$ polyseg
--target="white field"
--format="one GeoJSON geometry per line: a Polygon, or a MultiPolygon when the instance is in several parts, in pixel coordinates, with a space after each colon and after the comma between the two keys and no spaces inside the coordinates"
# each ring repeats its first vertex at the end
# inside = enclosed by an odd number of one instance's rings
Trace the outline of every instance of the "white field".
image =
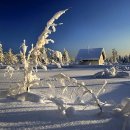
{"type": "MultiPolygon", "coordinates": [[[[104,110],[103,114],[99,114],[99,110],[95,105],[90,104],[91,96],[89,94],[84,97],[84,101],[89,102],[84,110],[84,106],[78,105],[72,105],[74,101],[76,95],[72,95],[72,99],[70,99],[71,95],[71,92],[74,87],[70,86],[68,91],[61,95],[61,86],[56,82],[56,90],[51,90],[46,86],[41,83],[40,87],[34,86],[30,91],[34,93],[40,95],[44,98],[46,96],[50,94],[54,94],[57,96],[62,96],[66,99],[69,104],[68,106],[72,106],[75,107],[76,111],[75,115],[68,117],[60,114],[57,109],[56,105],[51,102],[47,101],[44,103],[36,103],[27,101],[23,102],[20,102],[13,99],[6,98],[2,98],[2,95],[0,95],[0,130],[6,129],[10,129],[15,130],[13,129],[41,130],[55,130],[53,129],[60,130],[122,130],[123,122],[124,118],[119,115],[112,114],[112,109],[121,102],[122,99],[126,97],[130,97],[130,78],[112,78],[107,80],[108,83],[105,89],[106,90],[99,95],[99,99],[104,102],[112,103],[114,106],[111,107],[104,110]]],[[[37,73],[40,78],[43,79],[48,77],[59,73],[63,73],[71,77],[76,78],[79,82],[81,81],[85,82],[88,86],[90,88],[96,93],[98,89],[102,87],[105,79],[95,79],[91,77],[94,73],[101,71],[101,69],[88,68],[73,68],[69,69],[55,69],[49,70],[45,72],[41,70],[37,73]]],[[[0,70],[0,89],[1,93],[6,89],[10,87],[15,85],[22,80],[23,75],[23,71],[16,71],[11,79],[4,77],[4,70],[0,70]]],[[[130,130],[130,128],[126,126],[126,130],[130,130]]],[[[81,95],[80,91],[78,94],[81,95]]]]}

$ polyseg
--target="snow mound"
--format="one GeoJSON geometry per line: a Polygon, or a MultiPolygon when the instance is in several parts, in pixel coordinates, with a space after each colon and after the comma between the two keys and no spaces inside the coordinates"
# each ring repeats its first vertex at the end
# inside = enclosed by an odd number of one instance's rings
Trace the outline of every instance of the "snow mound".
{"type": "Polygon", "coordinates": [[[15,99],[19,101],[27,101],[39,103],[44,103],[44,99],[40,96],[33,93],[25,92],[20,94],[19,94],[15,96],[15,99]]]}
{"type": "Polygon", "coordinates": [[[116,67],[111,67],[113,68],[107,69],[107,68],[103,71],[98,72],[95,74],[94,75],[95,78],[124,78],[129,77],[129,73],[125,72],[116,72],[118,71],[114,68],[116,67]]]}

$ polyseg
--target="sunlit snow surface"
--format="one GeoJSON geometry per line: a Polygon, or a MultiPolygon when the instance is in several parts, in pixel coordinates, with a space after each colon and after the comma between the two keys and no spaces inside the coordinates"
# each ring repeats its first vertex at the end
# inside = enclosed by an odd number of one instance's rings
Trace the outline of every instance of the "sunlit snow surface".
{"type": "MultiPolygon", "coordinates": [[[[22,70],[15,71],[12,79],[4,77],[4,71],[2,68],[0,71],[0,94],[1,92],[0,99],[0,129],[38,129],[36,130],[44,129],[55,130],[53,129],[59,130],[63,129],[70,130],[121,130],[123,123],[123,118],[119,115],[111,113],[113,107],[108,108],[104,110],[103,114],[98,113],[100,111],[97,107],[90,103],[91,98],[90,94],[84,96],[83,100],[88,103],[86,107],[79,105],[74,105],[73,103],[77,95],[75,94],[71,95],[71,93],[74,88],[73,86],[70,86],[68,91],[66,91],[62,96],[62,88],[59,83],[55,83],[56,89],[50,89],[41,82],[40,86],[33,87],[30,91],[43,97],[43,98],[51,94],[55,95],[59,97],[64,97],[64,99],[68,104],[66,105],[75,107],[76,112],[72,117],[67,117],[58,112],[56,105],[50,101],[46,100],[42,103],[36,103],[27,101],[23,102],[20,102],[13,99],[8,98],[4,98],[3,94],[6,89],[10,87],[10,85],[14,85],[22,80],[23,73],[22,70]]],[[[63,73],[70,77],[76,78],[78,81],[82,81],[86,83],[89,86],[87,87],[92,89],[94,93],[98,92],[99,88],[101,88],[103,84],[105,79],[103,78],[98,79],[93,77],[94,74],[102,70],[103,69],[85,68],[73,68],[69,69],[54,69],[46,71],[40,70],[38,72],[38,76],[43,80],[47,78],[56,74],[63,73]]],[[[105,88],[105,91],[100,94],[99,98],[101,101],[113,104],[115,106],[119,104],[124,97],[130,97],[130,81],[129,77],[127,78],[115,78],[107,79],[108,83],[105,88]]],[[[78,94],[80,95],[80,90],[78,94]]],[[[129,130],[129,128],[125,129],[129,130]]]]}

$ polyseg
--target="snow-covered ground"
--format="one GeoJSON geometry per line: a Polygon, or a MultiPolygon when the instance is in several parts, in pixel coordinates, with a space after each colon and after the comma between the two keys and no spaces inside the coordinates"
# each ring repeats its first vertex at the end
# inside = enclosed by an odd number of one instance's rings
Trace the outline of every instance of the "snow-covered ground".
{"type": "MultiPolygon", "coordinates": [[[[43,98],[51,94],[55,94],[55,95],[64,97],[68,103],[67,105],[75,107],[76,112],[73,116],[69,117],[64,116],[57,110],[57,106],[53,103],[49,101],[45,101],[44,103],[39,103],[26,101],[24,102],[17,101],[13,99],[3,97],[2,92],[11,86],[15,86],[15,84],[21,81],[23,76],[22,70],[16,71],[11,79],[7,77],[4,77],[4,71],[2,68],[0,71],[0,89],[1,93],[0,98],[0,129],[29,129],[44,130],[42,129],[49,130],[55,130],[53,129],[59,130],[63,129],[70,130],[122,130],[123,122],[124,118],[119,115],[112,114],[112,109],[120,103],[122,99],[126,97],[130,97],[130,81],[129,77],[127,78],[111,78],[107,79],[107,84],[104,91],[99,95],[99,99],[104,102],[110,103],[114,105],[109,108],[105,109],[102,114],[99,113],[100,111],[97,106],[90,104],[91,96],[89,94],[84,97],[84,100],[88,103],[86,107],[79,105],[73,105],[74,100],[76,96],[71,93],[75,86],[70,86],[68,91],[63,94],[61,92],[62,87],[56,82],[56,90],[51,90],[41,82],[40,86],[36,86],[31,89],[31,93],[32,92],[39,95],[43,98]],[[72,99],[70,98],[72,95],[72,99]]],[[[54,69],[46,71],[41,70],[36,74],[42,79],[52,76],[59,73],[63,73],[70,77],[76,78],[80,82],[85,82],[88,86],[90,88],[94,91],[94,93],[98,92],[99,88],[101,88],[104,83],[104,79],[100,79],[94,78],[91,76],[103,69],[97,68],[70,68],[72,69],[66,68],[68,69],[54,69]]],[[[129,128],[125,129],[129,130],[129,128]]]]}

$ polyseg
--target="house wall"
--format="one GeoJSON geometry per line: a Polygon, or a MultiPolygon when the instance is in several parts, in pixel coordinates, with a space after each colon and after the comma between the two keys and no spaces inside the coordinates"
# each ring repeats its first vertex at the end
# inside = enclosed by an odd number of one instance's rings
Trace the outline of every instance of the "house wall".
{"type": "Polygon", "coordinates": [[[79,63],[82,65],[103,65],[104,63],[103,55],[101,55],[99,60],[84,60],[79,63]]]}
{"type": "Polygon", "coordinates": [[[99,61],[99,65],[103,65],[104,63],[103,55],[101,55],[99,61]]]}
{"type": "Polygon", "coordinates": [[[85,60],[79,63],[82,65],[99,65],[99,61],[97,60],[85,60]]]}

